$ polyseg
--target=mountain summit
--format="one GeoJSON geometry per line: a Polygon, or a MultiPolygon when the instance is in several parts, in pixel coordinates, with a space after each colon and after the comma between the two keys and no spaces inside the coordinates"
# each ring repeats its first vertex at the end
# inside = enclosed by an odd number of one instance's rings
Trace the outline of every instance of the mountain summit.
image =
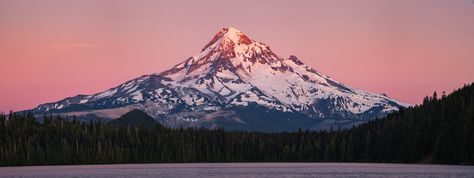
{"type": "Polygon", "coordinates": [[[230,130],[247,130],[270,131],[292,130],[300,128],[319,129],[330,126],[336,126],[348,127],[366,120],[381,116],[409,105],[390,98],[385,95],[367,92],[345,85],[324,75],[308,66],[295,56],[284,58],[280,57],[273,52],[268,45],[255,41],[237,29],[229,27],[218,32],[206,46],[197,54],[176,65],[171,69],[158,73],[142,76],[100,93],[89,95],[80,95],[52,103],[43,104],[32,110],[35,113],[59,113],[67,115],[77,115],[83,118],[115,118],[133,109],[141,109],[165,125],[174,127],[183,126],[210,127],[208,128],[223,127],[230,130]]]}

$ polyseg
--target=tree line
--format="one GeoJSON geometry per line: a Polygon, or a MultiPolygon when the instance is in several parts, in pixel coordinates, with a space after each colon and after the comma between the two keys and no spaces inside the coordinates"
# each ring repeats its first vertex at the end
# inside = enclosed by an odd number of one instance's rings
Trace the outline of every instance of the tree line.
{"type": "Polygon", "coordinates": [[[389,114],[384,119],[375,119],[348,130],[326,131],[305,131],[273,133],[247,132],[227,132],[222,129],[211,130],[199,128],[169,128],[158,125],[152,127],[140,126],[129,127],[112,125],[98,121],[83,122],[74,117],[67,118],[45,114],[41,123],[30,113],[18,113],[0,114],[0,166],[23,165],[90,164],[131,163],[207,162],[370,162],[411,163],[422,162],[429,163],[474,164],[474,87],[471,83],[449,95],[437,96],[436,92],[431,96],[424,99],[423,104],[389,114]]]}

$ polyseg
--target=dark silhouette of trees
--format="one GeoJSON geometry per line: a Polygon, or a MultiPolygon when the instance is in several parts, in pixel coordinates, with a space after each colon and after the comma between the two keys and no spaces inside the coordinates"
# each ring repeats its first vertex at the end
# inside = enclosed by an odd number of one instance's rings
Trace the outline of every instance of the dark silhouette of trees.
{"type": "MultiPolygon", "coordinates": [[[[316,131],[300,130],[296,132],[269,133],[249,132],[227,132],[221,129],[210,130],[198,128],[174,129],[164,127],[158,124],[154,126],[144,125],[113,125],[96,121],[80,121],[74,117],[64,117],[45,115],[41,123],[30,113],[20,113],[0,114],[0,166],[15,165],[87,164],[118,163],[153,163],[176,162],[297,162],[338,161],[365,162],[395,162],[408,163],[421,162],[460,164],[474,164],[474,87],[472,83],[448,95],[426,97],[422,105],[400,110],[388,115],[383,119],[376,119],[349,130],[331,131],[316,131]]],[[[136,117],[144,114],[134,110],[130,117],[136,117]]]]}

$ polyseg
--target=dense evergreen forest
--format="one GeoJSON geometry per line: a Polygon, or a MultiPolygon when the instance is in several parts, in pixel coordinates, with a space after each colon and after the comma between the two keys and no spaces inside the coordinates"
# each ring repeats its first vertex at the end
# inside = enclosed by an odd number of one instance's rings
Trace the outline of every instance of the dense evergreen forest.
{"type": "Polygon", "coordinates": [[[38,123],[32,114],[24,113],[0,114],[0,166],[17,165],[83,164],[122,163],[198,162],[289,162],[298,161],[311,162],[315,161],[388,162],[417,163],[417,162],[459,164],[474,164],[474,87],[472,83],[448,95],[426,97],[421,105],[390,114],[385,119],[377,119],[349,130],[335,131],[302,131],[286,133],[226,132],[222,129],[210,130],[193,128],[181,129],[173,129],[160,126],[136,126],[130,127],[113,125],[95,121],[81,122],[73,118],[66,119],[55,116],[44,116],[44,123],[38,123]]]}

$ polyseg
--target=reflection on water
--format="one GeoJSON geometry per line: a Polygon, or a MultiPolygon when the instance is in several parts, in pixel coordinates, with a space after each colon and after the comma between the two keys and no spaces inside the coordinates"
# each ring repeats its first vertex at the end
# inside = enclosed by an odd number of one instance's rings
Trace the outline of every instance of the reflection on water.
{"type": "Polygon", "coordinates": [[[474,166],[425,165],[409,164],[383,164],[361,163],[191,163],[187,164],[132,164],[110,165],[89,165],[67,166],[39,166],[17,167],[6,167],[0,168],[0,177],[187,177],[243,177],[247,178],[254,177],[359,177],[382,177],[386,178],[393,177],[474,177],[474,166]]]}

